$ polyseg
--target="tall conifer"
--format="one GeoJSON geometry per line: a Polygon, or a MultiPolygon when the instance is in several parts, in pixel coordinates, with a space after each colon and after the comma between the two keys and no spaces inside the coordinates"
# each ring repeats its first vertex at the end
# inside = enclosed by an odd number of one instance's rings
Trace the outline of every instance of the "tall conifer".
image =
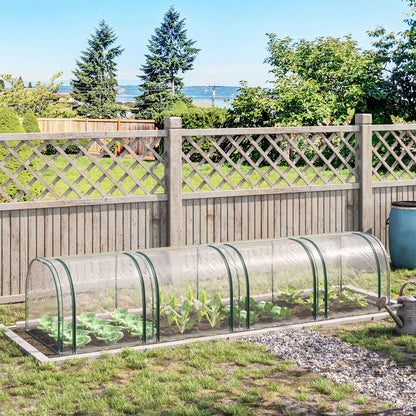
{"type": "Polygon", "coordinates": [[[183,86],[182,78],[177,75],[183,73],[192,69],[194,60],[199,51],[194,45],[196,41],[188,39],[185,27],[185,19],[180,19],[180,14],[171,6],[165,15],[160,27],[155,30],[155,34],[151,36],[148,46],[149,54],[145,55],[146,59],[145,63],[141,68],[143,75],[138,76],[143,82],[138,90],[142,93],[136,99],[136,105],[140,111],[140,116],[153,117],[158,113],[168,108],[176,101],[186,99],[180,91],[183,86]]]}
{"type": "Polygon", "coordinates": [[[121,110],[116,104],[116,98],[117,90],[116,69],[117,65],[115,60],[124,50],[119,46],[112,46],[117,39],[113,31],[104,20],[100,21],[95,33],[88,41],[89,47],[83,52],[79,61],[77,61],[77,69],[73,72],[76,78],[71,81],[72,88],[72,96],[81,103],[77,110],[78,114],[99,118],[114,117],[120,114],[121,110]]]}

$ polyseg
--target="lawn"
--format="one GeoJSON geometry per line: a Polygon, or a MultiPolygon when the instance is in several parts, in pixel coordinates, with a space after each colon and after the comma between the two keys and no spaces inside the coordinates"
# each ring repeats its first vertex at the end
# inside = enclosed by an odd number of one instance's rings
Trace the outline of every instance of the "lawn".
{"type": "MultiPolygon", "coordinates": [[[[142,189],[137,187],[134,180],[128,176],[132,175],[141,182],[144,189],[153,193],[164,193],[163,188],[157,184],[155,177],[162,179],[164,175],[164,164],[146,160],[141,165],[131,158],[125,158],[121,160],[126,170],[132,170],[129,175],[109,157],[98,159],[96,165],[86,156],[78,157],[74,155],[58,156],[44,155],[48,159],[55,158],[52,165],[55,170],[61,172],[67,182],[74,184],[79,194],[86,195],[92,186],[87,179],[81,177],[77,169],[83,172],[92,182],[97,183],[100,190],[113,196],[122,196],[123,194],[119,189],[114,190],[114,182],[107,177],[103,177],[103,170],[116,182],[120,182],[126,192],[130,192],[136,186],[136,189],[131,192],[138,195],[147,193],[142,189]],[[68,166],[68,159],[76,159],[75,164],[77,168],[68,166]],[[153,171],[153,177],[147,173],[153,171]]],[[[313,181],[316,184],[323,184],[329,180],[333,183],[341,183],[340,179],[334,176],[332,172],[328,169],[321,171],[322,167],[316,167],[323,179],[318,178],[314,180],[316,173],[313,169],[303,166],[299,167],[306,180],[299,179],[298,175],[294,169],[288,169],[287,165],[280,166],[278,171],[266,166],[258,168],[267,178],[269,182],[265,181],[259,173],[255,171],[247,164],[242,164],[239,168],[245,177],[235,171],[230,164],[223,164],[219,167],[222,174],[215,172],[211,165],[205,163],[197,167],[201,174],[196,174],[191,164],[184,164],[182,168],[183,176],[188,179],[190,185],[196,189],[202,184],[200,191],[208,191],[213,189],[205,183],[203,177],[208,178],[208,182],[216,189],[219,185],[221,190],[228,190],[238,186],[242,189],[248,189],[253,186],[268,187],[275,183],[279,186],[289,186],[287,182],[299,186],[306,185],[313,181]],[[222,180],[224,176],[228,177],[227,181],[222,180]],[[280,179],[286,176],[286,181],[280,179]]],[[[31,168],[40,174],[44,182],[52,186],[55,192],[62,197],[69,188],[63,179],[57,179],[57,175],[54,170],[46,166],[44,161],[36,157],[30,164],[31,168]]],[[[5,172],[0,171],[0,184],[4,184],[9,178],[8,170],[15,172],[21,164],[12,159],[5,164],[5,172]]],[[[26,170],[18,174],[18,180],[27,185],[33,178],[26,170]]],[[[31,191],[38,195],[44,190],[44,186],[36,182],[30,186],[31,191]]],[[[345,169],[338,173],[345,180],[351,173],[345,169]]],[[[75,192],[70,192],[65,198],[78,198],[75,192]]],[[[100,193],[95,190],[88,195],[92,197],[99,197],[100,193]]],[[[7,191],[12,196],[15,186],[8,186],[7,191]]],[[[185,184],[184,191],[188,193],[192,189],[185,184]]],[[[43,199],[53,199],[52,194],[43,199]]],[[[354,181],[354,177],[349,180],[354,181]]]]}
{"type": "MultiPolygon", "coordinates": [[[[384,409],[391,409],[392,405],[354,391],[350,383],[338,384],[300,367],[290,361],[284,361],[267,352],[265,347],[242,341],[223,341],[197,342],[183,346],[155,349],[140,353],[125,349],[121,354],[92,361],[85,359],[73,359],[60,366],[49,364],[40,365],[34,359],[22,355],[18,348],[0,335],[0,413],[7,415],[48,415],[52,414],[69,415],[126,415],[130,414],[145,415],[326,415],[374,414],[384,409]]],[[[332,329],[330,334],[344,339],[352,343],[384,352],[400,364],[415,364],[407,358],[416,351],[416,338],[407,336],[395,336],[393,332],[394,326],[390,320],[376,324],[348,326],[332,329]]],[[[24,305],[2,305],[0,309],[0,322],[7,325],[24,318],[24,305]]],[[[405,281],[415,277],[416,271],[392,270],[392,297],[396,298],[398,289],[405,281]]]]}

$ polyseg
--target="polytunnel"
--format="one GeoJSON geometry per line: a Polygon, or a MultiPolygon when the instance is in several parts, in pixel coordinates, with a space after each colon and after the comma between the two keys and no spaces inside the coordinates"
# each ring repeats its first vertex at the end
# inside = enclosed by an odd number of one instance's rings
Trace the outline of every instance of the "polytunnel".
{"type": "Polygon", "coordinates": [[[377,312],[376,300],[383,295],[389,298],[390,288],[389,261],[383,245],[373,236],[357,232],[268,240],[260,240],[178,248],[165,248],[58,258],[36,258],[29,265],[26,282],[26,332],[54,353],[61,354],[193,337],[345,316],[377,312]]]}

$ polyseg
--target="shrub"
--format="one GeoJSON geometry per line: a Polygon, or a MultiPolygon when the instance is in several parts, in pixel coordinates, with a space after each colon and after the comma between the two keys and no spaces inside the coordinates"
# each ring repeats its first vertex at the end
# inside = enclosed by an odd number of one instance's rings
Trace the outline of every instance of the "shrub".
{"type": "Polygon", "coordinates": [[[38,122],[36,117],[33,111],[29,110],[25,115],[23,119],[22,125],[26,133],[33,133],[40,132],[40,130],[38,122]]]}
{"type": "MultiPolygon", "coordinates": [[[[222,108],[206,108],[190,107],[182,102],[177,102],[171,109],[161,112],[155,119],[155,123],[159,128],[163,128],[165,117],[182,117],[182,128],[187,129],[219,128],[223,127],[227,117],[227,110],[222,108]]],[[[210,140],[206,139],[200,146],[204,152],[209,152],[212,146],[210,140]]],[[[186,154],[192,150],[192,146],[188,140],[184,140],[182,148],[186,154]]],[[[201,160],[201,156],[195,154],[190,158],[195,162],[201,160]]],[[[215,151],[211,158],[215,160],[219,157],[215,151]]],[[[196,136],[194,139],[199,140],[196,136]]]]}
{"type": "Polygon", "coordinates": [[[4,107],[0,107],[0,133],[24,133],[25,131],[21,124],[20,124],[18,116],[14,112],[11,108],[4,107]]]}
{"type": "Polygon", "coordinates": [[[182,127],[185,129],[217,128],[223,127],[227,116],[227,110],[222,108],[206,108],[190,107],[181,102],[174,105],[170,110],[166,110],[159,114],[155,119],[156,124],[159,128],[163,128],[163,125],[165,117],[182,117],[182,127]]]}
{"type": "MultiPolygon", "coordinates": [[[[11,108],[0,107],[0,133],[26,133],[22,125],[21,125],[17,116],[11,108]]],[[[14,157],[9,157],[8,161],[4,164],[4,168],[0,172],[0,184],[5,184],[9,178],[8,172],[14,173],[22,166],[19,160],[14,157]]],[[[25,144],[19,147],[18,154],[23,160],[27,160],[32,153],[31,149],[25,144]]],[[[14,199],[20,191],[20,188],[14,183],[12,183],[7,186],[6,191],[9,196],[14,199]]],[[[18,180],[27,185],[33,177],[28,171],[24,170],[18,175],[18,180]]],[[[10,154],[7,148],[0,144],[0,160],[4,159],[10,154]]],[[[31,186],[31,190],[34,195],[39,195],[42,191],[42,186],[37,183],[31,186]]],[[[20,143],[17,141],[8,141],[7,143],[11,148],[15,148],[20,143]]],[[[25,194],[18,200],[27,201],[32,200],[29,196],[25,194]]]]}

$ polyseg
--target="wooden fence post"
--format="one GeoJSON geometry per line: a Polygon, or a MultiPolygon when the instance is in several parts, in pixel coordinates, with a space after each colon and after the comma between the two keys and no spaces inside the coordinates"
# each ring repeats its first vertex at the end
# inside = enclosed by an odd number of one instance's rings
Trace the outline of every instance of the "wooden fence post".
{"type": "Polygon", "coordinates": [[[182,211],[182,121],[181,117],[166,117],[164,120],[164,128],[167,132],[165,143],[166,164],[165,166],[166,192],[168,195],[167,223],[168,236],[167,240],[169,246],[184,246],[184,241],[182,211]]]}
{"type": "Polygon", "coordinates": [[[360,231],[368,233],[372,233],[373,229],[373,204],[372,181],[372,114],[355,114],[355,123],[360,129],[356,137],[356,147],[357,151],[356,156],[356,162],[358,166],[358,181],[360,184],[360,231]]]}

